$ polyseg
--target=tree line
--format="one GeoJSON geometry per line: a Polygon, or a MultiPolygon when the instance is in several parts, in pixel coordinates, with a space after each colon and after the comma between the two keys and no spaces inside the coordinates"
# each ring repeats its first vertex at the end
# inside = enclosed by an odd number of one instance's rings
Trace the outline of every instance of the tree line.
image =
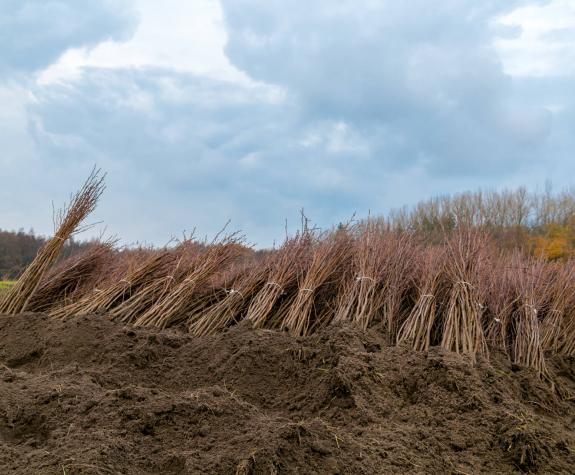
{"type": "MultiPolygon", "coordinates": [[[[32,261],[40,249],[45,243],[47,239],[45,237],[36,235],[33,230],[27,232],[22,229],[15,231],[0,230],[0,280],[12,280],[17,278],[32,261]]],[[[87,243],[71,239],[66,242],[64,249],[60,258],[64,259],[86,246],[87,243]]]]}
{"type": "Polygon", "coordinates": [[[444,234],[461,227],[482,227],[489,231],[503,249],[514,249],[519,248],[529,253],[553,260],[575,257],[575,187],[554,193],[550,188],[543,192],[531,192],[522,187],[514,190],[466,192],[452,195],[439,196],[420,202],[412,207],[406,207],[392,211],[384,221],[394,230],[415,232],[429,240],[439,240],[444,234]]]}
{"type": "MultiPolygon", "coordinates": [[[[522,187],[514,190],[466,192],[452,195],[439,196],[420,202],[414,206],[391,211],[388,216],[379,218],[382,225],[398,231],[407,231],[415,233],[429,241],[440,241],[445,234],[464,226],[487,228],[503,249],[521,249],[528,253],[553,260],[575,257],[575,187],[555,193],[548,189],[543,192],[531,192],[522,187]]],[[[35,235],[33,230],[27,232],[20,230],[16,232],[0,230],[0,279],[8,280],[17,278],[34,258],[41,247],[46,241],[45,237],[35,235]]],[[[66,244],[60,259],[64,259],[89,244],[71,239],[66,244]]]]}

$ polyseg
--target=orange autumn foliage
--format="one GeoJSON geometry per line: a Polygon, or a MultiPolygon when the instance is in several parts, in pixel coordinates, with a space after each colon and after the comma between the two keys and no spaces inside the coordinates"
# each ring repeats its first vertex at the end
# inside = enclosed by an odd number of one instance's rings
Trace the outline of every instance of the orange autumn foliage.
{"type": "Polygon", "coordinates": [[[556,224],[548,224],[544,229],[544,234],[532,238],[532,247],[534,255],[550,260],[560,260],[569,258],[575,256],[575,230],[573,226],[556,224]]]}

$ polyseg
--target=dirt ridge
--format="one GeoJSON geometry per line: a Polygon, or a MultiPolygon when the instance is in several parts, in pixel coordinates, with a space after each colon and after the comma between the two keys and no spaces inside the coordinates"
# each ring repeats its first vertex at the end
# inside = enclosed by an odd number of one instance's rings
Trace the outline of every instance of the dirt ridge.
{"type": "MultiPolygon", "coordinates": [[[[450,473],[454,474],[503,473],[571,473],[575,463],[575,403],[560,399],[531,371],[510,364],[506,358],[493,352],[489,361],[480,360],[474,365],[464,357],[433,348],[428,352],[415,352],[406,346],[389,347],[375,329],[366,332],[348,325],[336,325],[310,337],[294,338],[284,333],[252,329],[247,321],[215,336],[198,338],[175,330],[164,331],[123,326],[100,316],[84,316],[58,322],[39,313],[0,317],[0,472],[14,474],[157,474],[380,473],[450,473]]],[[[550,363],[562,386],[574,390],[575,361],[555,358],[550,363]]]]}

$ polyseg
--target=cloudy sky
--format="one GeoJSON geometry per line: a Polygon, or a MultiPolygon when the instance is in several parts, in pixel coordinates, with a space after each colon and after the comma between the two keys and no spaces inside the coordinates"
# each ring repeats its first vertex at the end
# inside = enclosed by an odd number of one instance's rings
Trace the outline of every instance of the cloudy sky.
{"type": "Polygon", "coordinates": [[[549,179],[557,189],[573,185],[575,172],[575,0],[522,1],[518,0],[338,0],[89,0],[1,0],[0,13],[0,229],[33,228],[42,235],[52,231],[51,210],[77,188],[95,163],[108,172],[108,190],[94,218],[126,242],[143,241],[160,244],[185,230],[196,229],[198,235],[211,235],[231,218],[233,228],[243,230],[252,244],[267,245],[283,236],[285,219],[295,229],[300,207],[318,224],[328,226],[353,214],[378,213],[434,195],[484,187],[542,187],[549,179]]]}

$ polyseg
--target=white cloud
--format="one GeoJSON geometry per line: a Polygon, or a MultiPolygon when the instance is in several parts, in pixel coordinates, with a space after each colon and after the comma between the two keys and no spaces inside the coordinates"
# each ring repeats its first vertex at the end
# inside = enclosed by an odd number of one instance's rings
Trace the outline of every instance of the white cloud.
{"type": "Polygon", "coordinates": [[[507,26],[520,28],[520,34],[510,38],[500,38],[495,43],[497,49],[501,55],[506,73],[515,76],[530,76],[571,75],[575,73],[575,0],[554,0],[543,5],[530,5],[519,8],[502,17],[497,20],[499,24],[507,26]]]}
{"type": "Polygon", "coordinates": [[[133,0],[139,19],[139,25],[133,36],[126,42],[105,41],[92,48],[78,48],[67,51],[58,61],[42,73],[39,79],[40,83],[47,84],[57,81],[77,79],[85,67],[109,68],[163,68],[179,72],[186,72],[215,78],[241,82],[250,82],[247,76],[232,66],[223,51],[226,40],[226,33],[223,25],[221,8],[218,0],[196,0],[192,1],[172,0],[133,0]]]}

